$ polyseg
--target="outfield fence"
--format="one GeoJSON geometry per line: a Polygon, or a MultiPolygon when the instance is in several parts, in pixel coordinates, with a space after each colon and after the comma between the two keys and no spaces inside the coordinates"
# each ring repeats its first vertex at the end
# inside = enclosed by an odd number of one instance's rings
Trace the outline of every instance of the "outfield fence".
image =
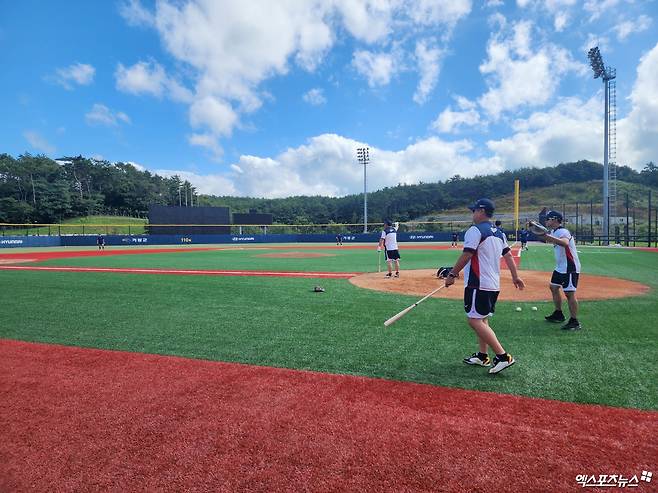
{"type": "MultiPolygon", "coordinates": [[[[158,225],[159,231],[189,226],[197,228],[222,226],[229,230],[230,234],[149,234],[150,224],[136,225],[87,224],[74,225],[52,224],[14,224],[0,223],[0,247],[94,245],[98,235],[104,235],[107,245],[156,244],[248,243],[281,243],[336,242],[339,234],[343,242],[377,242],[384,224],[370,224],[368,233],[363,233],[363,224],[344,224],[230,225],[158,225]]],[[[639,246],[658,247],[658,236],[653,228],[640,229],[635,221],[623,229],[616,227],[611,235],[593,233],[593,225],[567,221],[567,226],[574,234],[577,244],[639,246]]],[[[408,222],[399,224],[398,235],[399,241],[423,241],[450,242],[456,232],[459,241],[463,241],[463,234],[472,222],[465,220],[456,220],[448,222],[408,222]]],[[[502,226],[511,242],[518,238],[511,221],[503,221],[502,226]]],[[[529,242],[538,239],[529,233],[529,242]]]]}

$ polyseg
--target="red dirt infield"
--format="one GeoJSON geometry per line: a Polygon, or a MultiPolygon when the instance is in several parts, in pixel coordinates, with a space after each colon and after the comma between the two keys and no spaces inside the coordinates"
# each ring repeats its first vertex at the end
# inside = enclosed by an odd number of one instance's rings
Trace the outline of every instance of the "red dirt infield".
{"type": "MultiPolygon", "coordinates": [[[[578,475],[620,474],[639,477],[642,470],[655,470],[658,445],[655,436],[658,413],[552,401],[358,377],[139,354],[0,340],[0,491],[409,491],[583,491],[574,478],[578,475]]],[[[637,491],[648,491],[649,483],[641,483],[637,491]]]]}
{"type": "MultiPolygon", "coordinates": [[[[389,279],[384,277],[384,273],[365,273],[349,278],[350,283],[365,289],[422,296],[442,285],[443,281],[436,278],[436,269],[418,269],[416,270],[401,271],[401,277],[389,279]]],[[[619,298],[645,295],[650,291],[650,287],[641,283],[622,279],[581,273],[578,288],[578,299],[583,300],[617,299],[619,298]]],[[[500,278],[501,286],[499,301],[508,301],[524,302],[535,301],[548,301],[552,300],[549,288],[550,273],[540,271],[520,270],[519,275],[526,283],[525,289],[519,290],[514,287],[509,272],[502,272],[500,278]]],[[[462,299],[464,294],[462,279],[456,285],[440,291],[432,296],[436,298],[462,299]]]]}

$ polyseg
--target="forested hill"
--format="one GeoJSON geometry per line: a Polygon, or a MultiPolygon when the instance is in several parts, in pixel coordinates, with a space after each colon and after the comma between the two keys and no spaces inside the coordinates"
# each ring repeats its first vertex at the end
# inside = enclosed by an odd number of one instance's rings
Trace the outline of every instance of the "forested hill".
{"type": "MultiPolygon", "coordinates": [[[[96,214],[118,214],[134,216],[146,216],[150,204],[175,205],[229,206],[232,212],[247,212],[251,210],[272,213],[277,223],[356,223],[362,221],[363,195],[359,194],[337,198],[314,196],[302,196],[279,199],[268,199],[198,195],[192,185],[176,176],[167,178],[143,171],[128,163],[114,163],[79,157],[66,157],[56,161],[43,156],[22,155],[16,159],[7,154],[0,154],[0,223],[54,223],[68,218],[96,214]]],[[[485,196],[493,198],[512,193],[515,179],[521,179],[523,191],[567,183],[578,183],[601,179],[603,166],[586,160],[543,168],[523,168],[494,175],[463,178],[457,175],[442,182],[413,185],[400,185],[368,193],[368,210],[369,222],[381,222],[384,217],[393,217],[400,222],[449,209],[462,208],[475,198],[485,196]]],[[[618,180],[658,187],[658,166],[648,162],[641,172],[625,167],[619,167],[617,173],[618,180]]]]}

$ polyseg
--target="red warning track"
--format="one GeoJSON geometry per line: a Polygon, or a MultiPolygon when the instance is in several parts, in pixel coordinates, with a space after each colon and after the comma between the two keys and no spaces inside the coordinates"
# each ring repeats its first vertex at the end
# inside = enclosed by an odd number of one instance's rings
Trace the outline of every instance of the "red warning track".
{"type": "Polygon", "coordinates": [[[183,275],[224,276],[247,276],[320,278],[348,279],[360,274],[358,273],[322,272],[297,272],[275,271],[255,271],[233,270],[195,270],[171,269],[118,268],[83,267],[26,266],[0,265],[0,270],[45,271],[74,272],[91,272],[114,273],[142,274],[183,275]]]}
{"type": "Polygon", "coordinates": [[[640,477],[641,470],[655,470],[658,445],[655,436],[657,413],[568,403],[365,378],[157,356],[0,340],[0,491],[187,491],[489,491],[493,488],[508,491],[583,491],[574,478],[578,475],[620,474],[640,477]]]}

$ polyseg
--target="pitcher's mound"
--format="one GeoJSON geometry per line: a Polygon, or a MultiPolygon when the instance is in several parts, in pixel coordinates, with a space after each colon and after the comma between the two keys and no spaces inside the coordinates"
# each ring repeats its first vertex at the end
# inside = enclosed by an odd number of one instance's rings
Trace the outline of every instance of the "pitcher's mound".
{"type": "MultiPolygon", "coordinates": [[[[443,284],[443,280],[436,279],[436,269],[401,271],[401,278],[384,278],[385,272],[364,274],[350,278],[350,282],[362,288],[412,295],[422,296],[427,294],[443,284]]],[[[621,279],[585,274],[580,274],[579,285],[577,292],[579,300],[590,300],[618,298],[645,295],[651,288],[641,283],[621,279]]],[[[520,271],[519,274],[526,284],[526,288],[522,291],[515,288],[512,283],[509,271],[503,270],[501,274],[501,291],[498,299],[504,301],[548,301],[552,300],[548,285],[550,281],[551,273],[536,271],[520,271]]],[[[433,297],[440,298],[461,299],[463,295],[463,279],[458,279],[455,285],[437,292],[433,297]]]]}

